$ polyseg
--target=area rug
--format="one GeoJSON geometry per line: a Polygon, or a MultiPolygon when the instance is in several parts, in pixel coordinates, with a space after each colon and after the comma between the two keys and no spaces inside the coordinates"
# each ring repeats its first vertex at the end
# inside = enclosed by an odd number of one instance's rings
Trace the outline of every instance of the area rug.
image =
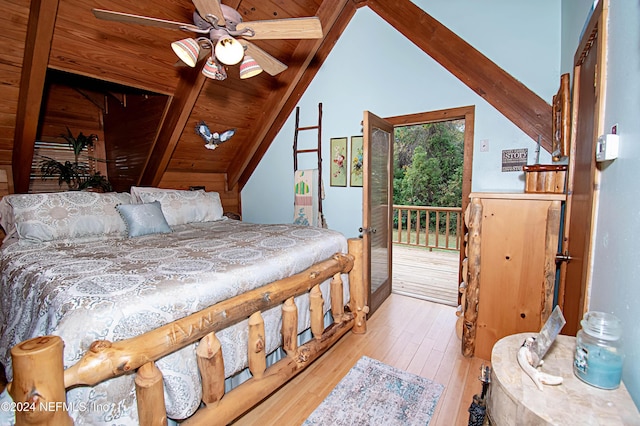
{"type": "Polygon", "coordinates": [[[445,386],[388,365],[374,359],[363,356],[304,423],[304,425],[383,425],[387,426],[396,425],[427,425],[445,386]]]}

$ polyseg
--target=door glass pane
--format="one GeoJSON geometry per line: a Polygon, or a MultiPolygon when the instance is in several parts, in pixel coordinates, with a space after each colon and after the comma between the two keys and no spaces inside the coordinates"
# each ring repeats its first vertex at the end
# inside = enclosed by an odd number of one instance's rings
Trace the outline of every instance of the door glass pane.
{"type": "Polygon", "coordinates": [[[371,193],[371,228],[376,231],[371,235],[371,292],[373,293],[389,278],[389,264],[388,260],[389,252],[388,229],[389,219],[388,215],[390,198],[388,183],[389,183],[389,170],[388,170],[391,135],[381,129],[373,128],[371,139],[371,193]]]}

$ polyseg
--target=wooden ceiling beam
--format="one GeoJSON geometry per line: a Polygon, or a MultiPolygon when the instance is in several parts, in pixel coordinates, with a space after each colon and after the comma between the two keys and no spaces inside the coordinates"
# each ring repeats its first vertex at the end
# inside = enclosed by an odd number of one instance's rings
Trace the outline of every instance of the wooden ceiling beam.
{"type": "Polygon", "coordinates": [[[201,72],[201,67],[186,68],[178,83],[175,94],[170,102],[159,129],[155,143],[140,179],[139,185],[148,186],[158,186],[169,163],[202,89],[207,78],[201,72]]]}
{"type": "MultiPolygon", "coordinates": [[[[307,82],[306,73],[312,72],[314,77],[320,65],[310,66],[320,48],[325,45],[325,40],[336,38],[333,27],[346,9],[350,19],[356,11],[350,0],[340,0],[338,1],[324,1],[317,11],[325,36],[321,39],[309,40],[301,40],[292,57],[296,56],[299,52],[308,52],[305,60],[295,71],[295,75],[287,76],[288,84],[284,85],[278,90],[272,92],[263,109],[265,113],[257,124],[258,133],[252,137],[253,142],[245,144],[237,153],[228,170],[228,184],[230,189],[240,182],[242,177],[242,187],[251,174],[288,117],[307,87],[311,79],[307,82]],[[304,80],[306,84],[299,84],[304,80]]],[[[335,44],[335,40],[330,43],[331,47],[335,44]]]]}
{"type": "Polygon", "coordinates": [[[18,101],[12,158],[12,165],[15,193],[26,193],[29,188],[29,181],[34,152],[34,148],[37,132],[49,57],[59,2],[59,0],[31,0],[28,24],[24,51],[23,62],[18,101]]]}
{"type": "Polygon", "coordinates": [[[283,106],[275,120],[251,158],[247,166],[239,179],[240,191],[249,179],[268,149],[270,144],[275,138],[298,103],[303,94],[312,81],[344,30],[354,15],[357,9],[357,2],[352,1],[344,6],[340,14],[328,30],[324,26],[326,33],[323,43],[314,56],[313,60],[307,68],[283,106]]]}
{"type": "Polygon", "coordinates": [[[535,141],[540,137],[542,147],[548,151],[552,152],[552,107],[541,98],[449,29],[408,0],[398,0],[391,2],[384,0],[368,0],[366,4],[376,13],[490,104],[535,141]]]}

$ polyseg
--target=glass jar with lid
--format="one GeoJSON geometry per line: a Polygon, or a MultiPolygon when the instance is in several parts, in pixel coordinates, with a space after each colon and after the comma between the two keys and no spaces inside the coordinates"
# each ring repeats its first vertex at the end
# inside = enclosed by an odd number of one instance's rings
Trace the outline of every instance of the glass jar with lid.
{"type": "Polygon", "coordinates": [[[612,314],[594,311],[590,311],[585,314],[581,322],[582,329],[576,334],[576,348],[573,367],[574,373],[579,379],[593,386],[604,389],[616,389],[620,385],[624,356],[622,345],[622,325],[620,320],[612,314]]]}

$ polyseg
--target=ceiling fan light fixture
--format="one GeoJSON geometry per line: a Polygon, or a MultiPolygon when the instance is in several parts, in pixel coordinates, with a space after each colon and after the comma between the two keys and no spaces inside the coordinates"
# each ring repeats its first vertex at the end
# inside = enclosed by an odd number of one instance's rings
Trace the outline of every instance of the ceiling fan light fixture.
{"type": "Polygon", "coordinates": [[[191,67],[195,67],[199,57],[200,47],[198,43],[195,39],[191,38],[187,38],[171,43],[171,46],[176,55],[187,65],[191,67]]]}
{"type": "Polygon", "coordinates": [[[240,66],[240,79],[246,79],[255,76],[261,73],[263,70],[255,60],[255,59],[246,54],[240,66]]]}
{"type": "Polygon", "coordinates": [[[202,70],[202,74],[209,78],[217,80],[225,80],[227,77],[226,72],[223,67],[218,65],[212,58],[208,58],[202,70]]]}
{"type": "Polygon", "coordinates": [[[236,40],[232,37],[226,36],[220,38],[217,42],[215,48],[215,55],[218,60],[224,64],[229,65],[234,65],[239,63],[244,58],[244,47],[236,40]]]}

